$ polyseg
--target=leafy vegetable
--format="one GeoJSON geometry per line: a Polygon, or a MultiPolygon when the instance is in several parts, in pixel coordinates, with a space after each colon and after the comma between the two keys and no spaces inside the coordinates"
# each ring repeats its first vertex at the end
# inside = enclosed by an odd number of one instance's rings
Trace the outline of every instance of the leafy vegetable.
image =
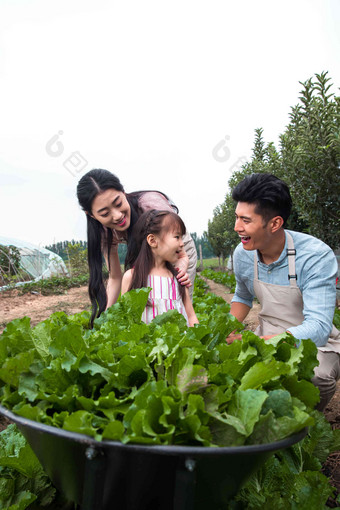
{"type": "Polygon", "coordinates": [[[309,379],[317,362],[315,345],[308,339],[295,349],[293,336],[285,334],[266,342],[250,332],[243,333],[243,341],[227,345],[225,340],[232,330],[241,331],[243,327],[229,312],[229,306],[220,298],[208,293],[203,299],[201,285],[194,305],[201,324],[189,329],[182,315],[173,310],[156,318],[149,326],[139,320],[148,298],[148,288],[130,291],[95,321],[93,330],[87,329],[88,312],[69,316],[59,312],[31,329],[29,318],[18,319],[9,324],[0,338],[0,397],[2,404],[24,417],[101,439],[119,440],[125,443],[164,444],[180,444],[210,446],[227,446],[267,442],[281,439],[299,431],[314,422],[309,412],[318,400],[318,392],[309,379]]]}
{"type": "Polygon", "coordinates": [[[231,292],[235,292],[236,281],[234,273],[231,273],[219,271],[215,271],[212,269],[205,269],[201,272],[202,276],[203,276],[218,283],[222,284],[229,288],[231,292]]]}
{"type": "Polygon", "coordinates": [[[289,448],[279,451],[273,456],[255,473],[251,477],[246,484],[239,492],[230,505],[230,509],[246,510],[260,509],[268,510],[277,509],[282,510],[319,510],[325,507],[325,503],[333,494],[334,488],[330,486],[328,479],[320,471],[323,463],[331,452],[340,450],[340,430],[332,430],[330,425],[325,418],[323,414],[317,411],[311,411],[316,424],[308,430],[309,432],[305,439],[289,448]]]}
{"type": "Polygon", "coordinates": [[[47,507],[55,499],[56,491],[52,484],[40,465],[38,460],[23,436],[19,432],[14,424],[10,424],[5,430],[0,433],[0,508],[7,508],[11,510],[23,510],[29,506],[34,502],[42,507],[47,507]]]}
{"type": "MultiPolygon", "coordinates": [[[[27,417],[105,439],[152,443],[179,443],[210,445],[270,442],[288,434],[307,413],[314,422],[304,440],[288,449],[277,452],[248,482],[229,505],[230,510],[275,509],[301,509],[316,510],[323,508],[333,489],[319,469],[330,453],[340,449],[340,431],[332,431],[323,414],[311,410],[318,398],[318,391],[309,381],[315,362],[315,345],[305,341],[298,349],[293,348],[291,338],[283,335],[265,342],[249,332],[243,334],[243,341],[228,346],[224,341],[229,321],[229,305],[213,294],[205,294],[206,283],[196,279],[194,305],[200,321],[199,327],[187,330],[180,315],[172,312],[157,317],[152,327],[140,323],[138,314],[144,305],[145,291],[122,301],[97,320],[93,331],[87,330],[88,312],[68,317],[60,311],[31,330],[28,318],[10,323],[0,341],[1,400],[7,407],[16,408],[27,417]],[[276,378],[268,379],[267,364],[276,371],[276,378]],[[128,315],[128,308],[133,308],[133,316],[128,315]]],[[[11,425],[0,436],[0,507],[14,510],[42,508],[55,509],[66,508],[60,494],[55,492],[22,435],[11,425]]]]}

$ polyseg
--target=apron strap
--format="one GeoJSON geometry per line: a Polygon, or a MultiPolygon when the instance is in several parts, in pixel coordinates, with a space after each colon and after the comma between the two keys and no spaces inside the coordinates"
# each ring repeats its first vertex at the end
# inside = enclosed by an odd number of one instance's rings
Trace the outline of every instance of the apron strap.
{"type": "Polygon", "coordinates": [[[288,265],[288,276],[289,282],[291,287],[297,287],[297,276],[295,266],[295,259],[296,251],[295,249],[293,240],[291,235],[286,231],[287,241],[288,249],[287,247],[288,265]]]}
{"type": "MultiPolygon", "coordinates": [[[[297,276],[295,268],[295,258],[296,252],[293,240],[291,235],[286,231],[285,232],[287,239],[287,243],[288,249],[287,247],[288,265],[288,276],[289,282],[291,287],[297,287],[297,276]]],[[[254,252],[254,278],[258,280],[258,264],[257,249],[254,252]]]]}
{"type": "Polygon", "coordinates": [[[257,279],[258,279],[258,265],[257,250],[255,250],[254,253],[254,278],[257,279]]]}

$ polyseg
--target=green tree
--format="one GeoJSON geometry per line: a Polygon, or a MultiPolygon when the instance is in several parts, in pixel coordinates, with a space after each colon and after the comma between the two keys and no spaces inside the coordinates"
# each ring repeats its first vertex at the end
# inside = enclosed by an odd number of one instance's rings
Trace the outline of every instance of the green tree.
{"type": "Polygon", "coordinates": [[[235,203],[232,198],[231,193],[227,193],[222,207],[223,211],[224,219],[224,225],[226,236],[225,244],[228,254],[232,256],[233,252],[240,241],[238,234],[234,231],[235,221],[235,203]]]}
{"type": "Polygon", "coordinates": [[[207,236],[211,245],[215,255],[219,258],[219,265],[221,265],[220,260],[222,256],[222,265],[227,254],[224,248],[224,221],[221,206],[217,206],[214,210],[213,215],[213,219],[208,221],[208,225],[207,236]]]}
{"type": "Polygon", "coordinates": [[[234,172],[228,183],[231,190],[247,175],[254,173],[271,173],[287,182],[290,188],[293,202],[293,209],[287,227],[293,230],[304,231],[321,239],[334,249],[340,246],[339,210],[340,206],[340,119],[340,98],[329,92],[332,85],[326,73],[321,73],[303,83],[299,104],[291,108],[290,121],[285,131],[280,137],[280,151],[277,150],[272,142],[266,145],[263,138],[263,130],[259,128],[255,130],[255,137],[252,160],[242,166],[241,170],[234,172]]]}
{"type": "Polygon", "coordinates": [[[293,108],[290,115],[290,123],[280,139],[283,168],[283,178],[290,187],[294,204],[309,233],[321,239],[334,249],[340,246],[339,210],[340,184],[340,97],[330,93],[330,79],[326,73],[315,74],[315,80],[310,79],[303,83],[300,99],[301,103],[293,108]]]}
{"type": "Polygon", "coordinates": [[[228,182],[229,191],[223,203],[215,208],[213,220],[209,221],[207,235],[216,255],[223,258],[235,248],[238,240],[233,231],[235,205],[231,197],[232,191],[239,182],[252,173],[270,173],[284,180],[289,185],[293,202],[293,208],[287,227],[293,230],[306,232],[319,238],[335,249],[340,246],[339,210],[340,206],[340,97],[330,92],[331,85],[328,73],[324,72],[304,82],[300,97],[300,103],[291,109],[290,121],[281,137],[279,151],[272,142],[265,144],[262,128],[256,128],[252,159],[232,174],[228,182]]]}
{"type": "Polygon", "coordinates": [[[67,248],[68,257],[69,265],[69,269],[71,276],[78,276],[83,275],[88,273],[87,249],[86,249],[78,243],[68,243],[67,248]]]}
{"type": "Polygon", "coordinates": [[[202,248],[202,254],[203,258],[210,258],[214,256],[214,251],[213,253],[212,247],[207,236],[206,232],[204,232],[201,237],[198,237],[198,244],[201,244],[202,248]]]}
{"type": "Polygon", "coordinates": [[[234,230],[235,215],[234,212],[234,205],[231,196],[227,195],[224,203],[214,209],[214,215],[212,220],[208,222],[208,230],[206,234],[214,252],[217,257],[222,259],[222,263],[218,264],[224,266],[225,260],[233,251],[238,242],[238,237],[234,230]]]}
{"type": "Polygon", "coordinates": [[[214,256],[214,252],[211,246],[208,238],[205,232],[204,232],[202,236],[198,236],[196,232],[190,233],[190,234],[194,242],[198,256],[199,258],[200,249],[200,245],[202,249],[202,256],[204,259],[213,257],[214,256]]]}

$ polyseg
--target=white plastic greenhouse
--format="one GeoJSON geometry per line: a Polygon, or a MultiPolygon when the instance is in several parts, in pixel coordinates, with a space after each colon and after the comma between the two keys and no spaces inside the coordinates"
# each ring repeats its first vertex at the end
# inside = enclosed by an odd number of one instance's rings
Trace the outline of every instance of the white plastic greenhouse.
{"type": "Polygon", "coordinates": [[[0,245],[7,246],[14,246],[19,250],[20,256],[20,266],[26,273],[32,277],[32,280],[37,281],[43,278],[47,278],[53,276],[61,276],[59,275],[67,276],[68,272],[63,259],[58,255],[49,250],[26,241],[0,236],[0,245]]]}

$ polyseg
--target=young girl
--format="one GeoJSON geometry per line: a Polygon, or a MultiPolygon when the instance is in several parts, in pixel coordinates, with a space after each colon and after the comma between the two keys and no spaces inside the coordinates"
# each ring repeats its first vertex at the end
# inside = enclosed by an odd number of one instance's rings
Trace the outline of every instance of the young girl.
{"type": "Polygon", "coordinates": [[[141,319],[146,323],[151,322],[154,317],[172,309],[176,309],[186,318],[188,326],[193,326],[198,321],[191,302],[187,288],[178,284],[176,278],[176,270],[174,269],[183,250],[184,244],[182,238],[186,231],[184,223],[176,213],[168,211],[149,210],[141,215],[134,228],[134,235],[138,248],[139,253],[132,268],[125,272],[122,282],[122,294],[132,289],[147,287],[151,287],[148,303],[141,319]]]}
{"type": "MultiPolygon", "coordinates": [[[[122,275],[118,253],[118,243],[127,243],[127,254],[125,262],[125,269],[133,267],[137,254],[136,245],[133,233],[133,227],[142,213],[151,209],[166,210],[178,212],[177,208],[165,194],[157,191],[139,191],[131,193],[125,193],[122,185],[117,176],[106,170],[100,169],[93,169],[85,174],[79,181],[77,188],[77,195],[79,203],[86,214],[87,222],[88,252],[88,259],[90,276],[89,283],[89,293],[92,305],[91,323],[107,308],[116,302],[121,290],[122,275]],[[106,288],[104,284],[102,271],[103,263],[103,256],[110,271],[106,288]]],[[[183,239],[184,243],[184,248],[178,261],[178,272],[176,276],[181,285],[189,286],[189,293],[192,293],[197,261],[197,256],[194,242],[188,232],[183,239]]]]}

